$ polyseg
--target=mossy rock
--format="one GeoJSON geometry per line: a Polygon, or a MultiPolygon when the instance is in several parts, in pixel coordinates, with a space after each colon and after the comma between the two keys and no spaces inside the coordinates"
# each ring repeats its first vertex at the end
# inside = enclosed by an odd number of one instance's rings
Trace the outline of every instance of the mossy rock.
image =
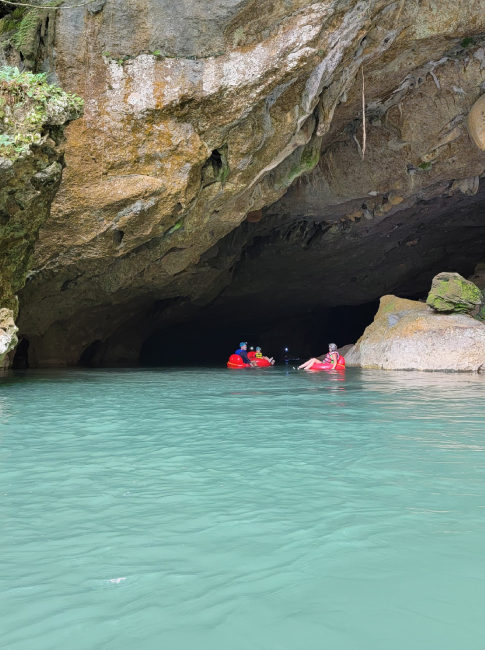
{"type": "Polygon", "coordinates": [[[6,67],[0,67],[0,156],[6,159],[14,160],[27,153],[32,145],[40,145],[48,127],[61,126],[81,116],[83,112],[83,100],[75,95],[66,93],[56,86],[50,85],[45,74],[34,74],[27,71],[20,72],[17,68],[6,67]]]}
{"type": "Polygon", "coordinates": [[[465,279],[457,273],[449,273],[445,272],[437,275],[433,280],[432,287],[427,300],[427,305],[436,311],[442,313],[453,313],[464,314],[469,313],[482,303],[482,295],[480,289],[473,283],[465,279]]]}
{"type": "Polygon", "coordinates": [[[10,309],[16,316],[17,304],[16,294],[24,285],[39,230],[48,218],[51,204],[61,180],[63,164],[62,133],[64,126],[81,115],[83,110],[83,102],[79,97],[66,93],[56,86],[48,85],[45,74],[35,74],[9,67],[0,67],[0,285],[0,308],[10,309]]]}

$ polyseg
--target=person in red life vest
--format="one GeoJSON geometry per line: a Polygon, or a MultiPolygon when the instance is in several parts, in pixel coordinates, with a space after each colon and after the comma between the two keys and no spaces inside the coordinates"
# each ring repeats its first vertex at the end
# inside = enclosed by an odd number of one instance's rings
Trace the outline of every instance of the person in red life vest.
{"type": "Polygon", "coordinates": [[[239,349],[236,350],[235,354],[240,356],[245,364],[250,366],[257,367],[257,365],[255,362],[248,358],[247,351],[247,342],[241,342],[240,345],[239,349]]]}
{"type": "Polygon", "coordinates": [[[274,358],[271,357],[271,358],[268,357],[263,355],[262,352],[261,347],[257,346],[259,347],[256,347],[256,351],[255,358],[258,359],[264,359],[266,360],[273,365],[275,364],[274,358]]]}
{"type": "MultiPolygon", "coordinates": [[[[338,346],[334,343],[329,343],[329,351],[324,360],[323,363],[329,363],[333,364],[331,369],[334,370],[339,362],[340,356],[338,352],[338,346]]],[[[301,365],[300,365],[298,369],[310,370],[316,362],[319,364],[323,362],[317,358],[313,358],[308,361],[301,365]]]]}

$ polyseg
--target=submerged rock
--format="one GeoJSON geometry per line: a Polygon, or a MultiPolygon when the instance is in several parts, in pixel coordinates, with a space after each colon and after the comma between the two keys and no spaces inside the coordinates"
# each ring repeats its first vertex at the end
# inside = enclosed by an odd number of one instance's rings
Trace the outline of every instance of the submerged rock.
{"type": "Polygon", "coordinates": [[[355,346],[346,354],[347,365],[390,370],[454,371],[459,372],[478,372],[485,368],[485,325],[470,316],[463,314],[437,314],[423,303],[403,299],[390,295],[381,298],[380,307],[374,321],[366,330],[355,346]]]}
{"type": "Polygon", "coordinates": [[[438,312],[464,314],[469,313],[482,303],[482,297],[480,289],[472,282],[465,280],[462,276],[457,273],[445,273],[437,274],[433,280],[432,287],[427,300],[427,305],[438,312]]]}

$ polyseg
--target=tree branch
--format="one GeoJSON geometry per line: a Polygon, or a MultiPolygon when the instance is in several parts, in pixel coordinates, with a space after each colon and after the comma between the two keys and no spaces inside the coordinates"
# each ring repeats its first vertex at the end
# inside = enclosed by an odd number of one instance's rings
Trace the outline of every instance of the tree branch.
{"type": "Polygon", "coordinates": [[[41,9],[49,9],[56,10],[65,9],[69,9],[77,7],[81,7],[95,2],[98,0],[86,0],[85,2],[78,4],[66,6],[58,6],[58,7],[46,5],[38,5],[30,4],[8,0],[1,0],[2,4],[6,4],[16,6],[20,6],[41,9]]]}

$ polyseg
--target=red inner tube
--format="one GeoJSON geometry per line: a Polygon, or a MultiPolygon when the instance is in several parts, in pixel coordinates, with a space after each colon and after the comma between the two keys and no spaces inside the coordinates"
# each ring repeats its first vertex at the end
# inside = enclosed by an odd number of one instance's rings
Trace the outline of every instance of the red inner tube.
{"type": "Polygon", "coordinates": [[[250,368],[251,366],[247,364],[245,364],[241,356],[236,354],[234,354],[229,357],[227,364],[228,369],[229,368],[250,368]]]}
{"type": "MultiPolygon", "coordinates": [[[[311,367],[311,370],[316,371],[325,371],[332,370],[334,364],[326,362],[316,363],[311,367]]],[[[345,370],[346,365],[344,357],[340,356],[337,364],[335,370],[341,371],[345,370]]]]}
{"type": "MultiPolygon", "coordinates": [[[[234,354],[230,356],[230,357],[227,363],[227,368],[238,369],[251,368],[252,366],[245,364],[241,356],[234,354]]],[[[252,360],[256,363],[257,367],[270,367],[271,363],[263,358],[255,359],[257,358],[252,357],[252,360]]],[[[249,358],[249,352],[248,356],[249,358]]]]}
{"type": "Polygon", "coordinates": [[[255,361],[258,367],[270,367],[271,365],[271,363],[267,360],[263,358],[254,358],[253,360],[255,361]]]}

